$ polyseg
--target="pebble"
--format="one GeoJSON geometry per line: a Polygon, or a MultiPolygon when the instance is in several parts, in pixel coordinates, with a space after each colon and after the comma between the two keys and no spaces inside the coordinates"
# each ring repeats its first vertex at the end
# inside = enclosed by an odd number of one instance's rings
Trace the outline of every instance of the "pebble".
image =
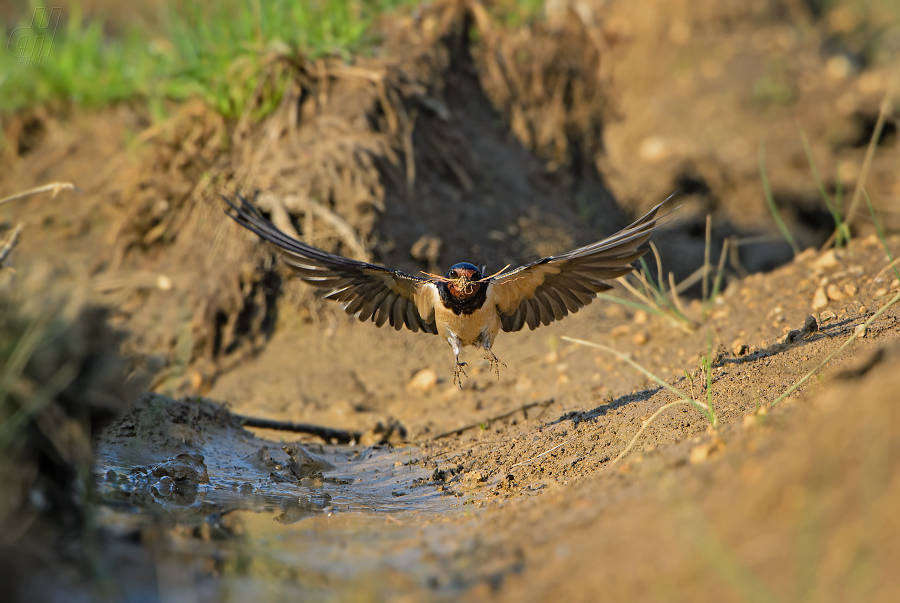
{"type": "Polygon", "coordinates": [[[638,153],[643,160],[649,163],[658,163],[668,158],[671,153],[671,145],[664,138],[657,136],[649,136],[642,140],[639,146],[638,153]]]}
{"type": "Polygon", "coordinates": [[[835,249],[830,249],[814,261],[814,268],[817,270],[824,270],[832,268],[838,265],[838,258],[835,249]]]}
{"type": "Polygon", "coordinates": [[[826,293],[829,300],[835,301],[839,301],[845,298],[845,296],[843,292],[836,284],[832,283],[827,286],[826,293]]]}
{"type": "Polygon", "coordinates": [[[844,292],[848,297],[852,297],[856,295],[858,291],[856,286],[852,283],[848,283],[844,285],[844,292]]]}
{"type": "Polygon", "coordinates": [[[723,443],[717,436],[713,441],[694,447],[691,451],[690,458],[690,463],[695,464],[706,461],[714,452],[716,452],[723,443]]]}
{"type": "Polygon", "coordinates": [[[409,393],[424,394],[432,390],[437,384],[438,380],[436,372],[433,369],[428,368],[418,371],[408,383],[406,389],[409,393]]]}
{"type": "Polygon", "coordinates": [[[746,343],[740,339],[735,339],[731,346],[731,350],[734,356],[738,357],[745,355],[748,351],[748,347],[746,343]]]}
{"type": "Polygon", "coordinates": [[[464,474],[462,481],[464,485],[468,486],[472,486],[476,484],[482,483],[486,481],[486,475],[479,471],[471,471],[464,474]]]}
{"type": "Polygon", "coordinates": [[[620,325],[613,328],[610,333],[614,338],[618,338],[627,335],[629,332],[629,325],[620,325]]]}
{"type": "Polygon", "coordinates": [[[754,413],[752,414],[748,414],[744,416],[742,421],[742,425],[744,429],[751,429],[759,426],[760,422],[759,416],[754,413]]]}
{"type": "Polygon", "coordinates": [[[861,324],[856,327],[853,334],[857,337],[862,338],[866,337],[867,333],[867,328],[865,324],[861,324]]]}
{"type": "Polygon", "coordinates": [[[825,291],[821,286],[816,291],[813,297],[812,304],[812,309],[815,311],[819,311],[825,308],[828,304],[828,297],[825,291]]]}
{"type": "Polygon", "coordinates": [[[637,345],[645,345],[649,340],[649,335],[644,332],[640,332],[635,334],[632,338],[633,343],[637,345]]]}

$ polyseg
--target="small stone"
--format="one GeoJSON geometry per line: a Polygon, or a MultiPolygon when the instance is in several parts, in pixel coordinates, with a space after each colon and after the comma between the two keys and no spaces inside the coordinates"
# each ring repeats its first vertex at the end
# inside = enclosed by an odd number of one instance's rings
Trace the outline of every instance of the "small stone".
{"type": "Polygon", "coordinates": [[[825,291],[821,286],[816,291],[813,297],[812,303],[812,307],[813,311],[819,311],[825,308],[828,304],[828,299],[827,295],[825,291]]]}
{"type": "Polygon", "coordinates": [[[855,328],[854,332],[854,336],[860,338],[865,338],[867,334],[867,326],[864,324],[860,324],[855,328]]]}
{"type": "Polygon", "coordinates": [[[891,289],[895,289],[900,288],[900,279],[893,279],[890,286],[891,289]]]}
{"type": "Polygon", "coordinates": [[[670,144],[664,138],[657,136],[649,136],[642,140],[639,146],[638,153],[641,158],[646,162],[651,163],[657,163],[666,159],[670,156],[671,152],[670,144]]]}
{"type": "Polygon", "coordinates": [[[482,483],[486,481],[486,475],[479,471],[471,471],[466,473],[465,473],[462,479],[463,484],[467,486],[473,486],[477,484],[482,483]]]}
{"type": "Polygon", "coordinates": [[[830,249],[819,257],[814,263],[814,268],[818,270],[824,270],[836,267],[839,262],[836,253],[834,249],[830,249]]]}
{"type": "Polygon", "coordinates": [[[858,312],[860,315],[864,315],[867,314],[868,310],[868,308],[864,305],[859,308],[858,312]]]}
{"type": "Polygon", "coordinates": [[[844,294],[840,288],[836,284],[832,283],[827,286],[826,293],[829,300],[835,301],[839,301],[845,298],[844,294]]]}
{"type": "Polygon", "coordinates": [[[874,296],[875,298],[879,298],[883,297],[887,295],[888,291],[886,288],[879,288],[879,289],[875,291],[874,296]]]}
{"type": "Polygon", "coordinates": [[[845,294],[849,297],[852,297],[856,295],[858,291],[856,285],[850,283],[845,284],[843,289],[845,294]]]}
{"type": "Polygon", "coordinates": [[[743,429],[752,429],[757,427],[760,425],[760,421],[759,416],[754,413],[752,414],[748,414],[743,417],[742,424],[743,429]]]}
{"type": "Polygon", "coordinates": [[[853,69],[851,62],[847,57],[841,54],[837,54],[828,58],[826,62],[826,72],[834,81],[843,81],[849,77],[853,69]]]}
{"type": "Polygon", "coordinates": [[[695,447],[691,450],[690,461],[693,464],[697,464],[706,461],[717,448],[717,444],[714,442],[709,442],[711,443],[702,444],[695,447]]]}
{"type": "Polygon", "coordinates": [[[795,257],[795,261],[805,262],[813,259],[816,255],[816,249],[811,247],[804,250],[799,254],[795,257]]]}
{"type": "Polygon", "coordinates": [[[158,275],[156,280],[156,284],[157,288],[163,291],[167,291],[172,289],[173,285],[171,279],[164,275],[158,275]]]}
{"type": "Polygon", "coordinates": [[[734,356],[739,357],[745,355],[748,351],[748,347],[746,343],[740,339],[735,339],[731,346],[731,350],[734,356]]]}
{"type": "Polygon", "coordinates": [[[614,338],[618,338],[624,336],[628,334],[630,329],[628,325],[620,325],[613,328],[610,333],[614,338]]]}
{"type": "Polygon", "coordinates": [[[649,335],[644,332],[640,332],[635,334],[632,338],[633,343],[637,345],[645,345],[649,340],[649,335]]]}
{"type": "Polygon", "coordinates": [[[192,371],[190,378],[191,387],[194,391],[198,391],[203,384],[204,380],[202,374],[197,371],[192,371]]]}
{"type": "Polygon", "coordinates": [[[649,317],[647,312],[643,310],[639,310],[634,313],[633,322],[639,325],[648,323],[649,317]]]}
{"type": "Polygon", "coordinates": [[[532,380],[526,376],[523,375],[517,379],[515,389],[519,392],[524,392],[528,391],[532,388],[533,384],[532,380]]]}
{"type": "Polygon", "coordinates": [[[424,394],[432,390],[437,384],[438,380],[436,372],[433,369],[427,368],[421,370],[416,373],[406,386],[406,390],[411,393],[420,394],[424,394]]]}

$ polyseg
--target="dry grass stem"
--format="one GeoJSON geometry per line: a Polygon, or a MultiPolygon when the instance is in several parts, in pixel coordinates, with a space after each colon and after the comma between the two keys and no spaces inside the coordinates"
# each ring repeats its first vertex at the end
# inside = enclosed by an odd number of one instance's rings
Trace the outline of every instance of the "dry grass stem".
{"type": "Polygon", "coordinates": [[[12,201],[50,191],[53,198],[62,190],[72,190],[77,192],[81,192],[75,185],[69,182],[54,182],[11,195],[0,200],[0,206],[12,201]]]}
{"type": "Polygon", "coordinates": [[[23,224],[19,223],[10,235],[0,243],[0,268],[2,268],[4,263],[16,245],[18,241],[20,233],[23,227],[23,224]]]}
{"type": "Polygon", "coordinates": [[[574,439],[570,439],[549,449],[525,461],[520,462],[513,465],[509,468],[510,470],[516,467],[523,465],[528,464],[536,460],[565,445],[574,441],[574,439]]]}
{"type": "Polygon", "coordinates": [[[785,399],[828,364],[832,360],[841,353],[854,341],[862,334],[866,332],[867,328],[880,316],[893,305],[900,301],[900,293],[899,292],[859,327],[856,328],[851,336],[836,350],[827,356],[815,367],[798,380],[795,384],[770,403],[770,406],[774,407],[785,399]]]}
{"type": "MultiPolygon", "coordinates": [[[[862,166],[859,173],[850,206],[845,216],[844,222],[848,229],[855,216],[857,208],[863,197],[863,191],[880,137],[887,117],[892,114],[893,110],[892,98],[895,87],[900,76],[900,69],[895,68],[882,100],[878,117],[870,138],[862,166]]],[[[833,234],[829,242],[835,238],[833,234]]]]}
{"type": "Polygon", "coordinates": [[[608,470],[613,467],[630,452],[646,429],[648,429],[652,422],[665,411],[673,407],[684,404],[691,405],[691,403],[683,400],[678,400],[664,405],[652,414],[647,420],[643,422],[642,426],[639,430],[622,451],[604,469],[608,470]]]}

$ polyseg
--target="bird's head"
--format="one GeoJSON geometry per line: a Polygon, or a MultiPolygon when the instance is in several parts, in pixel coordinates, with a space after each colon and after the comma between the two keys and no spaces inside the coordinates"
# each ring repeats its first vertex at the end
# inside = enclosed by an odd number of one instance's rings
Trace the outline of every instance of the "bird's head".
{"type": "Polygon", "coordinates": [[[445,277],[449,290],[454,297],[461,298],[467,298],[475,295],[482,284],[479,282],[483,277],[482,273],[475,265],[468,263],[458,263],[450,267],[445,277]]]}

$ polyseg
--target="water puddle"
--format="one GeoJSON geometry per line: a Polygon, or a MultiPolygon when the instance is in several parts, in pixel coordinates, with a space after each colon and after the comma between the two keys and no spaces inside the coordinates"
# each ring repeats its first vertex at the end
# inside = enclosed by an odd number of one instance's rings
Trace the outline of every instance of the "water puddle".
{"type": "Polygon", "coordinates": [[[279,511],[277,522],[288,524],[316,514],[330,515],[345,512],[394,513],[407,511],[442,513],[460,507],[455,496],[443,496],[431,479],[431,472],[422,466],[412,449],[397,450],[387,446],[334,446],[287,444],[260,439],[242,428],[237,418],[207,400],[177,401],[151,394],[144,397],[133,412],[108,429],[99,442],[94,473],[101,501],[113,511],[164,514],[186,521],[243,510],[258,512],[279,511]]]}
{"type": "Polygon", "coordinates": [[[435,572],[423,559],[421,529],[436,519],[463,512],[463,499],[442,492],[412,448],[302,445],[264,440],[243,429],[235,416],[211,402],[202,399],[177,401],[149,394],[141,399],[132,412],[109,427],[99,440],[94,474],[99,500],[95,515],[98,528],[134,545],[129,555],[151,555],[156,578],[138,577],[116,582],[129,585],[125,594],[139,597],[151,592],[163,598],[185,592],[207,592],[219,596],[257,597],[276,582],[281,595],[296,590],[305,600],[334,597],[335,584],[351,578],[355,589],[375,579],[382,593],[394,573],[408,585],[410,575],[426,591],[434,594],[435,572]]]}

